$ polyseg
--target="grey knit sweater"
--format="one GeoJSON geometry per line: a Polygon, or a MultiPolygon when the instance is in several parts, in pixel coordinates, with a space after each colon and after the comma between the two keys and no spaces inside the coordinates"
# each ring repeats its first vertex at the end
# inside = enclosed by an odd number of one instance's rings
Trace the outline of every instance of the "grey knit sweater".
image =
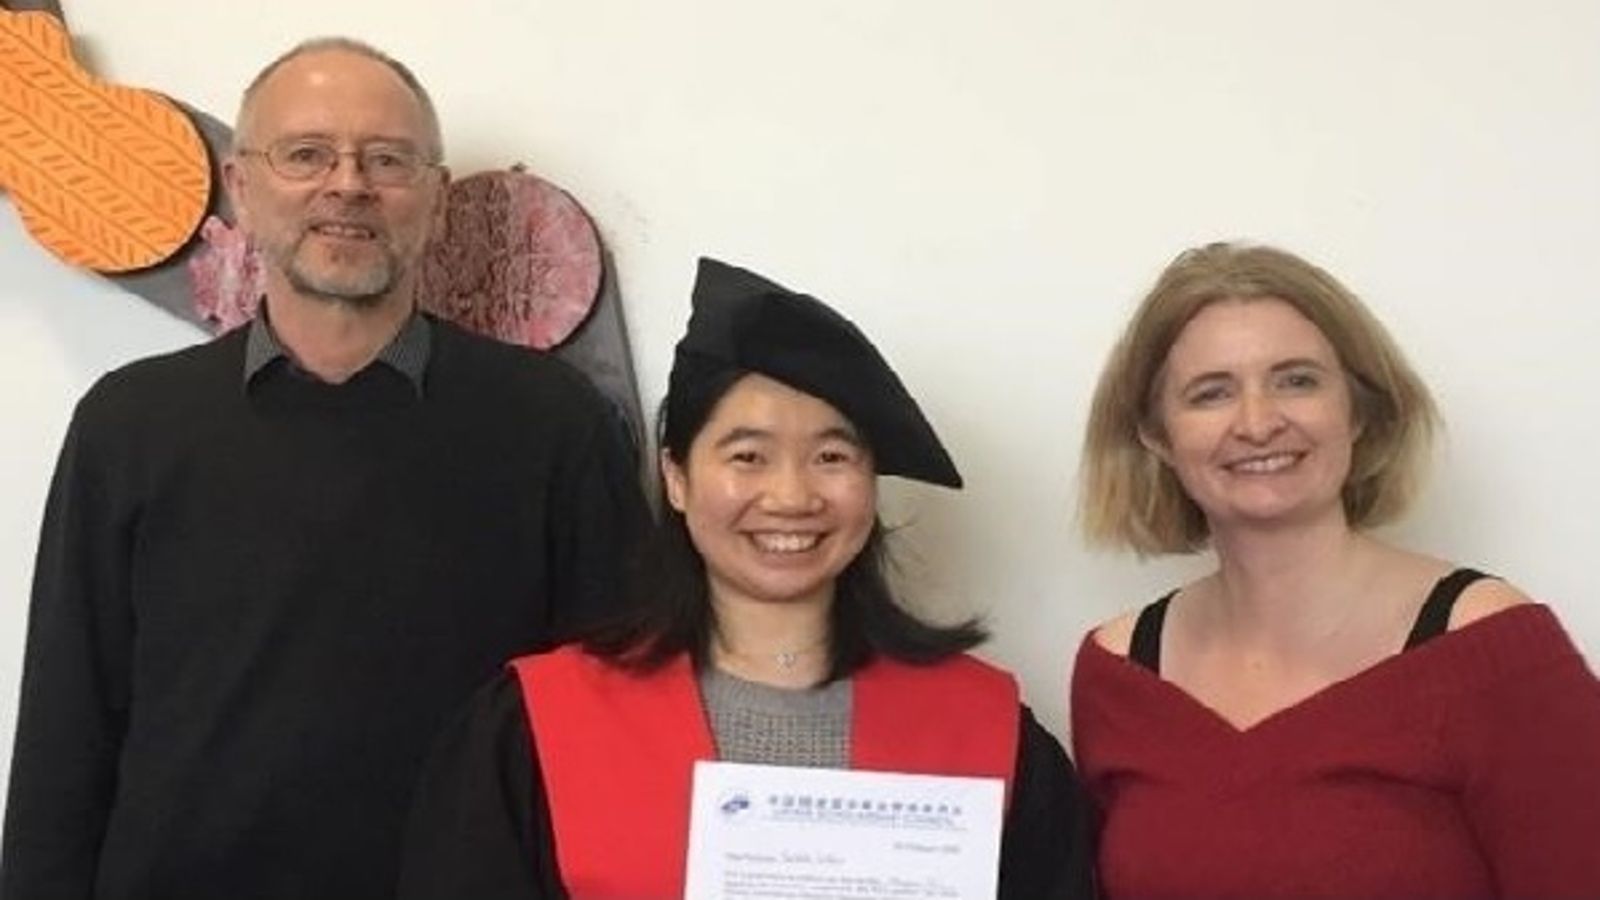
{"type": "Polygon", "coordinates": [[[699,686],[718,754],[722,761],[779,765],[845,768],[849,759],[849,727],[852,699],[851,683],[846,678],[816,689],[784,689],[749,681],[708,666],[699,672],[699,686]]]}

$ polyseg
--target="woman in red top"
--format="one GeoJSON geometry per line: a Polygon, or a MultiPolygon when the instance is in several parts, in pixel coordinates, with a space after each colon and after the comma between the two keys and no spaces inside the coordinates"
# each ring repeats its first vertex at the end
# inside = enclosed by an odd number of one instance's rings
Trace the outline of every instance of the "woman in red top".
{"type": "Polygon", "coordinates": [[[1436,417],[1429,394],[1377,320],[1331,275],[1290,254],[1266,247],[1213,244],[1180,254],[1144,300],[1104,369],[1094,400],[1083,467],[1082,519],[1091,538],[1147,554],[1215,551],[1217,570],[1093,631],[1079,650],[1072,699],[1076,759],[1103,814],[1098,870],[1108,897],[1451,897],[1600,897],[1600,686],[1549,610],[1502,581],[1377,539],[1369,529],[1399,516],[1412,496],[1436,417]]]}
{"type": "Polygon", "coordinates": [[[1006,783],[1008,808],[1000,843],[998,896],[1018,900],[1090,897],[1092,890],[1087,808],[1065,753],[1020,704],[1014,678],[963,653],[984,636],[972,622],[946,628],[923,622],[898,604],[885,578],[884,532],[876,514],[876,476],[891,474],[956,488],[962,481],[935,433],[892,370],[855,326],[821,302],[734,267],[704,259],[699,269],[689,330],[677,347],[660,427],[663,516],[632,583],[638,615],[605,634],[514,662],[446,733],[416,795],[400,892],[401,899],[533,900],[537,898],[682,898],[693,765],[708,760],[991,777],[1006,783]]]}

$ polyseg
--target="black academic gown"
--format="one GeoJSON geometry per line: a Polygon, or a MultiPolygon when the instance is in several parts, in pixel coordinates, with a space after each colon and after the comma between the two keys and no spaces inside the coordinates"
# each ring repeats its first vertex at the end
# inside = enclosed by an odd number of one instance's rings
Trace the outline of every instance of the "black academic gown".
{"type": "MultiPolygon", "coordinates": [[[[520,688],[515,676],[508,673],[478,691],[462,716],[442,735],[414,797],[398,894],[400,900],[566,900],[556,861],[550,819],[520,688]]],[[[1002,833],[999,899],[1004,900],[1063,900],[1094,897],[1091,815],[1071,764],[1058,742],[1023,708],[1011,806],[1002,833]]]]}

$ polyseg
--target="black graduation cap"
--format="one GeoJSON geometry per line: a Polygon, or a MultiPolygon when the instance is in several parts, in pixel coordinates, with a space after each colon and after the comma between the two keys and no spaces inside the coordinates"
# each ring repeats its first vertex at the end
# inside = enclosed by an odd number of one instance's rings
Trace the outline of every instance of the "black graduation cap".
{"type": "Polygon", "coordinates": [[[816,298],[792,291],[751,272],[708,258],[701,258],[693,291],[693,310],[686,334],[677,345],[668,390],[668,415],[671,419],[673,398],[690,396],[699,382],[730,372],[758,372],[829,403],[844,414],[865,438],[873,454],[878,473],[905,477],[954,488],[962,486],[961,477],[928,421],[889,365],[855,325],[816,298]]]}

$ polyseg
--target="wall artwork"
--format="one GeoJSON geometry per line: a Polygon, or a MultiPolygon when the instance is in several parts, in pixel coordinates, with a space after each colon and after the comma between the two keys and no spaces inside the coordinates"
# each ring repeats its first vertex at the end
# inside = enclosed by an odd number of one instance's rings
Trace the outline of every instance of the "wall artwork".
{"type": "Polygon", "coordinates": [[[205,214],[212,187],[207,151],[194,125],[182,110],[159,94],[105,82],[91,75],[74,60],[64,23],[48,12],[0,12],[0,180],[32,237],[66,263],[110,274],[157,266],[185,245],[205,214]]]}

